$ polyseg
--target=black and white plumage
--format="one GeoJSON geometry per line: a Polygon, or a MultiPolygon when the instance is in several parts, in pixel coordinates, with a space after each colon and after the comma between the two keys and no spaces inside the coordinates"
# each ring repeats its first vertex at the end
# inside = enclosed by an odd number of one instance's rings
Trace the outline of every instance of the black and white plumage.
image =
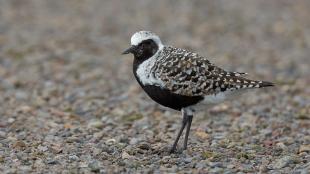
{"type": "Polygon", "coordinates": [[[163,45],[159,37],[155,34],[149,31],[138,31],[131,38],[131,47],[124,52],[124,54],[130,53],[134,54],[133,71],[138,82],[145,91],[153,100],[162,105],[177,110],[182,111],[183,117],[182,127],[173,146],[172,151],[176,149],[177,143],[184,128],[187,123],[187,128],[185,138],[184,147],[186,150],[188,136],[193,114],[194,111],[203,108],[207,105],[211,105],[219,103],[242,89],[259,88],[273,86],[270,82],[250,80],[243,76],[247,73],[229,72],[222,69],[209,62],[206,58],[187,50],[163,45]]]}

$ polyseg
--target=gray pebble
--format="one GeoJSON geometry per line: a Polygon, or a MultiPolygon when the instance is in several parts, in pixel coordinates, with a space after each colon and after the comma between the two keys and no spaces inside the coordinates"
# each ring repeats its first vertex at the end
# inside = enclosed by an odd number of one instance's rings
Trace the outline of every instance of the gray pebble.
{"type": "Polygon", "coordinates": [[[142,149],[143,150],[149,150],[150,148],[150,144],[146,142],[141,142],[140,144],[139,142],[138,148],[142,149]]]}
{"type": "Polygon", "coordinates": [[[52,165],[59,164],[59,161],[54,159],[47,159],[46,162],[47,164],[52,165]]]}
{"type": "Polygon", "coordinates": [[[88,128],[99,128],[97,129],[103,128],[104,125],[101,120],[91,120],[88,124],[88,128]]]}
{"type": "Polygon", "coordinates": [[[187,158],[185,158],[184,161],[186,163],[191,163],[193,158],[189,157],[187,158]]]}
{"type": "Polygon", "coordinates": [[[79,159],[79,157],[75,155],[69,155],[68,159],[71,161],[78,161],[79,159]]]}
{"type": "Polygon", "coordinates": [[[283,168],[287,166],[295,161],[293,157],[291,156],[285,156],[281,158],[275,161],[275,163],[271,166],[275,169],[279,169],[283,168]]]}
{"type": "Polygon", "coordinates": [[[96,173],[100,172],[100,166],[98,161],[93,161],[89,163],[88,166],[89,167],[91,171],[96,173]]]}
{"type": "Polygon", "coordinates": [[[0,138],[5,138],[6,136],[6,132],[2,131],[0,131],[0,138]]]}

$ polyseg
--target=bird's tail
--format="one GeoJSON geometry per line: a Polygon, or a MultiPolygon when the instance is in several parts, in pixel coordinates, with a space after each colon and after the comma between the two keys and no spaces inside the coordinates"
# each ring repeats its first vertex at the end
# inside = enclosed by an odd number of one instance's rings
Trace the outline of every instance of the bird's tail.
{"type": "Polygon", "coordinates": [[[275,84],[271,82],[263,81],[258,81],[258,88],[269,87],[275,86],[275,84]]]}
{"type": "Polygon", "coordinates": [[[239,86],[243,86],[240,88],[259,88],[270,87],[274,86],[274,83],[265,81],[261,81],[249,80],[251,81],[247,81],[249,82],[245,84],[244,82],[242,85],[239,86]]]}
{"type": "Polygon", "coordinates": [[[238,77],[240,78],[236,79],[234,84],[233,85],[235,89],[244,89],[257,88],[261,88],[274,86],[274,83],[265,81],[261,81],[251,80],[243,78],[238,77]]]}
{"type": "Polygon", "coordinates": [[[243,77],[237,76],[238,77],[233,76],[229,76],[231,77],[226,78],[231,87],[231,89],[237,89],[235,90],[242,89],[260,88],[275,86],[275,84],[271,82],[264,81],[260,81],[247,79],[243,77]]]}

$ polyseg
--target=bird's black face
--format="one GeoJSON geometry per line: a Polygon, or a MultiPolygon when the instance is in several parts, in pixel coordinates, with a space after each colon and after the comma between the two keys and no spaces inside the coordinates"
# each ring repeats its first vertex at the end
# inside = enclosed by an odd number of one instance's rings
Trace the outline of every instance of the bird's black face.
{"type": "Polygon", "coordinates": [[[123,54],[127,54],[131,53],[136,57],[134,58],[141,59],[146,59],[151,57],[157,52],[158,48],[158,46],[154,40],[150,39],[146,40],[145,40],[138,45],[136,46],[134,45],[129,48],[123,52],[123,54]]]}

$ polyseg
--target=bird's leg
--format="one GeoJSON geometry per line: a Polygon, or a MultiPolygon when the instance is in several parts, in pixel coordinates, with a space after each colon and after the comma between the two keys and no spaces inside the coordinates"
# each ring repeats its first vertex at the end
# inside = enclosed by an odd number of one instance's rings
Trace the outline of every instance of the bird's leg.
{"type": "Polygon", "coordinates": [[[188,118],[186,132],[184,142],[184,150],[188,149],[187,148],[188,138],[189,134],[192,121],[193,117],[193,114],[187,116],[188,118]]]}
{"type": "Polygon", "coordinates": [[[171,149],[170,152],[171,153],[175,152],[177,144],[183,131],[185,127],[187,122],[188,122],[188,117],[187,113],[182,110],[182,113],[183,117],[181,129],[179,131],[177,136],[171,149]]]}

